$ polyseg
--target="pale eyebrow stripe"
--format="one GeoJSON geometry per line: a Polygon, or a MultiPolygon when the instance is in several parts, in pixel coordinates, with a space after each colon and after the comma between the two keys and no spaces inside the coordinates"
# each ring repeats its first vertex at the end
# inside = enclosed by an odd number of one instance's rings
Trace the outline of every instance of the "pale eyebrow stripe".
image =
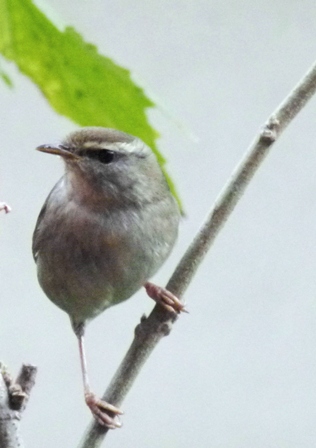
{"type": "Polygon", "coordinates": [[[87,141],[82,144],[83,149],[84,148],[88,148],[103,149],[104,147],[104,142],[101,142],[99,143],[95,141],[87,141]]]}

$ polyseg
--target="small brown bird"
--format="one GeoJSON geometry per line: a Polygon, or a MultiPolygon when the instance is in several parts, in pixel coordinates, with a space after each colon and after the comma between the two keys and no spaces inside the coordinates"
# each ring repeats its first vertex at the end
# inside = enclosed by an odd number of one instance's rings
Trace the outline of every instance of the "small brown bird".
{"type": "Polygon", "coordinates": [[[33,236],[33,253],[37,266],[39,283],[50,300],[69,314],[73,329],[78,339],[84,387],[85,400],[98,422],[110,428],[121,427],[120,422],[108,415],[107,410],[117,415],[122,413],[118,408],[96,397],[89,386],[84,348],[84,334],[86,323],[108,308],[129,298],[144,285],[149,296],[173,313],[184,311],[184,307],[176,297],[165,289],[148,282],[167,258],[176,240],[180,215],[178,206],[168,187],[167,183],[154,154],[140,139],[113,129],[90,127],[73,132],[58,146],[44,145],[36,148],[40,151],[61,156],[65,163],[65,173],[50,193],[40,213],[33,236]]]}

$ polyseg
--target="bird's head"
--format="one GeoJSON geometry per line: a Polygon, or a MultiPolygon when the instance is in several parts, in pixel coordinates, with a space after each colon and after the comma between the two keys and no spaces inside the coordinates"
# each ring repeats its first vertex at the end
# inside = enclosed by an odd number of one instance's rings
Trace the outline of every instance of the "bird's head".
{"type": "Polygon", "coordinates": [[[106,195],[109,199],[114,197],[119,200],[126,201],[150,201],[168,190],[165,178],[158,163],[155,155],[149,147],[140,139],[123,132],[113,129],[98,127],[86,127],[73,132],[64,139],[60,145],[42,145],[36,148],[40,151],[61,156],[65,163],[67,175],[77,187],[88,184],[94,192],[106,195]]]}

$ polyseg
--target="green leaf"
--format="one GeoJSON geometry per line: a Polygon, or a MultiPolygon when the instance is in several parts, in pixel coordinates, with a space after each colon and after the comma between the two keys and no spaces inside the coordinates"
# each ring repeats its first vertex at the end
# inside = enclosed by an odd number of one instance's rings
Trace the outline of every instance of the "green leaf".
{"type": "MultiPolygon", "coordinates": [[[[159,134],[149,125],[146,115],[146,109],[155,105],[146,95],[142,89],[131,80],[130,72],[116,64],[110,59],[99,54],[95,46],[85,42],[80,35],[74,29],[69,27],[61,31],[29,0],[0,0],[0,52],[6,58],[14,62],[22,72],[26,75],[38,86],[53,108],[59,113],[70,118],[81,126],[100,126],[116,128],[137,136],[146,142],[155,152],[161,165],[166,162],[157,149],[155,141],[159,134]]],[[[163,167],[172,192],[178,198],[173,183],[163,167]]]]}
{"type": "Polygon", "coordinates": [[[0,70],[0,77],[8,87],[12,88],[13,87],[13,83],[11,79],[8,75],[8,74],[1,70],[1,67],[0,70]]]}

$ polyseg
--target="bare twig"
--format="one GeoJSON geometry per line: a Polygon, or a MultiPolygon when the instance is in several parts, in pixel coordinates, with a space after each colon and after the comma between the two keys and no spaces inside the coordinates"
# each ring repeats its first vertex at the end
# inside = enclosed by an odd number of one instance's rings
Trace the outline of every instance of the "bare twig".
{"type": "MultiPolygon", "coordinates": [[[[283,102],[270,117],[263,128],[249,148],[219,195],[208,217],[178,265],[166,288],[179,297],[183,295],[204,257],[243,193],[261,163],[272,145],[287,126],[304,106],[315,92],[316,88],[316,63],[283,102]]],[[[174,320],[168,312],[156,305],[149,317],[143,319],[136,329],[133,342],[104,395],[104,399],[116,406],[120,406],[144,363],[162,337],[170,332],[174,320]]],[[[78,448],[96,448],[100,446],[108,430],[94,422],[88,428],[78,448]]]]}
{"type": "Polygon", "coordinates": [[[13,381],[6,367],[0,363],[0,448],[23,448],[24,446],[20,433],[20,421],[32,388],[34,384],[37,371],[36,367],[29,365],[23,365],[16,381],[13,381]]]}
{"type": "Polygon", "coordinates": [[[4,202],[0,202],[0,211],[4,210],[5,212],[6,213],[12,212],[11,211],[11,207],[7,204],[4,202]]]}

